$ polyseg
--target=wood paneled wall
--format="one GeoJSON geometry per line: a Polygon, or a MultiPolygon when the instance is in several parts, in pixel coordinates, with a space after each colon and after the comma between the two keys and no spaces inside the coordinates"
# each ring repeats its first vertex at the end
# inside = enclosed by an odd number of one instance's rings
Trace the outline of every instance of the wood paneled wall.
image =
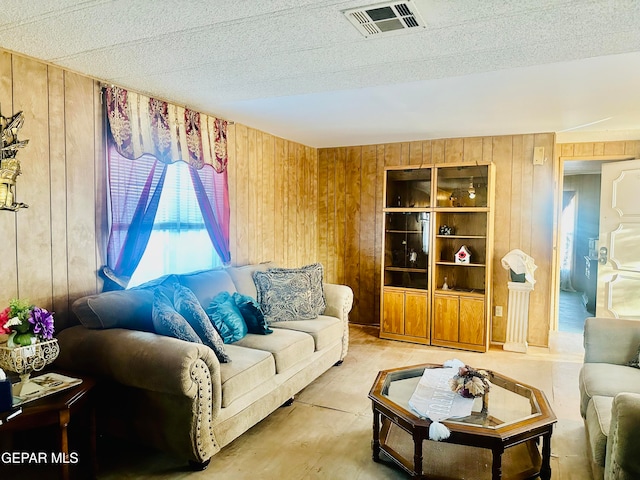
{"type": "Polygon", "coordinates": [[[2,234],[2,262],[0,278],[0,306],[4,307],[11,298],[20,297],[56,312],[56,321],[64,323],[71,302],[81,295],[92,293],[98,289],[97,266],[103,263],[99,246],[103,240],[104,154],[99,89],[95,81],[34,60],[0,51],[0,102],[2,114],[8,116],[22,109],[25,117],[24,125],[19,134],[19,140],[29,139],[29,144],[16,155],[22,166],[22,174],[17,181],[16,200],[30,206],[15,212],[0,209],[0,230],[2,234]]]}
{"type": "MultiPolygon", "coordinates": [[[[547,345],[552,292],[550,280],[553,230],[554,172],[559,158],[632,154],[640,157],[640,142],[620,142],[560,145],[554,157],[554,134],[545,134],[453,139],[320,149],[312,148],[237,124],[229,126],[229,180],[231,211],[231,248],[233,265],[273,260],[283,266],[294,267],[317,261],[324,263],[327,281],[349,284],[356,296],[351,321],[364,324],[379,324],[380,265],[383,171],[385,166],[492,160],[496,165],[496,183],[493,305],[505,306],[505,316],[492,318],[492,341],[499,342],[505,340],[508,276],[499,261],[512,248],[520,248],[532,256],[538,266],[535,289],[531,296],[529,342],[534,345],[547,345]],[[542,145],[548,160],[541,166],[532,165],[533,148],[542,145]]],[[[0,106],[5,116],[24,109],[26,121],[18,137],[31,141],[18,155],[24,173],[18,179],[17,200],[30,206],[17,212],[0,211],[0,229],[3,233],[0,285],[0,307],[16,296],[55,310],[57,321],[64,322],[73,299],[102,290],[97,271],[104,262],[106,235],[105,167],[102,112],[99,81],[0,50],[0,106]]]]}
{"type": "Polygon", "coordinates": [[[380,304],[380,270],[383,173],[385,166],[435,164],[460,162],[493,161],[496,166],[493,305],[503,305],[504,317],[493,317],[491,338],[494,343],[505,341],[508,304],[508,272],[501,266],[501,257],[516,247],[533,257],[537,266],[535,288],[530,297],[528,342],[533,345],[547,345],[551,310],[550,304],[554,193],[554,134],[531,134],[510,136],[465,138],[320,149],[318,155],[319,170],[318,259],[327,266],[329,280],[347,283],[354,291],[354,308],[350,316],[352,323],[379,324],[380,304]],[[533,165],[534,147],[544,147],[546,160],[543,165],[533,165]]]}
{"type": "Polygon", "coordinates": [[[556,151],[558,156],[566,160],[577,159],[583,160],[609,158],[640,158],[640,140],[630,140],[626,141],[593,142],[571,143],[558,143],[556,151]]]}
{"type": "Polygon", "coordinates": [[[230,244],[233,265],[242,265],[266,261],[274,261],[282,267],[297,267],[318,261],[317,224],[318,161],[316,149],[282,139],[240,124],[230,125],[228,131],[229,165],[228,169],[230,205],[231,209],[230,244]]]}

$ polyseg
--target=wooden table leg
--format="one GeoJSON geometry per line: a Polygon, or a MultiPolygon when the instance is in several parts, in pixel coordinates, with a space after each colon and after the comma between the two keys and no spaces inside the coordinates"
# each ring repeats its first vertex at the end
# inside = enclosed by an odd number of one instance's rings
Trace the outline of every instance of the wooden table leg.
{"type": "Polygon", "coordinates": [[[372,453],[372,457],[375,462],[379,462],[380,444],[380,412],[378,412],[374,405],[373,412],[373,430],[372,453]]]}
{"type": "Polygon", "coordinates": [[[70,413],[68,409],[59,410],[59,423],[60,445],[60,451],[62,454],[62,464],[61,462],[62,478],[65,480],[69,480],[69,456],[68,433],[68,425],[70,421],[70,413]]]}
{"type": "Polygon", "coordinates": [[[551,469],[550,465],[551,449],[551,439],[552,431],[550,428],[549,432],[543,435],[542,454],[542,461],[540,475],[541,480],[551,480],[551,469]]]}
{"type": "Polygon", "coordinates": [[[502,480],[502,455],[504,452],[504,448],[497,448],[492,450],[493,457],[492,466],[492,480],[502,480]]]}
{"type": "Polygon", "coordinates": [[[419,477],[422,476],[423,456],[423,437],[421,433],[414,431],[412,436],[414,440],[414,469],[415,475],[419,477]]]}

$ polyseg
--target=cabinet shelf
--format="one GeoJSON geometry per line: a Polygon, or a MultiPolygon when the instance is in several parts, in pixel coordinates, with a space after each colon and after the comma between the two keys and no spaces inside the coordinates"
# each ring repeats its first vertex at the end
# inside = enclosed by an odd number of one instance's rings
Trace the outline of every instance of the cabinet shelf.
{"type": "Polygon", "coordinates": [[[490,209],[489,207],[437,207],[433,209],[435,212],[446,213],[452,212],[459,213],[488,212],[490,209]]]}
{"type": "MultiPolygon", "coordinates": [[[[433,210],[427,207],[384,207],[382,212],[388,213],[386,212],[393,213],[400,213],[411,214],[423,212],[428,212],[433,210]]],[[[451,210],[459,210],[455,208],[451,210]]]]}
{"type": "Polygon", "coordinates": [[[441,235],[439,234],[435,236],[438,238],[449,239],[486,239],[486,235],[441,235]]]}
{"type": "Polygon", "coordinates": [[[439,265],[453,266],[460,267],[485,267],[486,265],[487,264],[481,263],[474,263],[462,264],[453,262],[445,261],[437,261],[436,264],[439,265]]]}
{"type": "Polygon", "coordinates": [[[420,230],[393,230],[389,229],[391,230],[386,230],[386,233],[407,234],[420,234],[424,233],[420,230]]]}
{"type": "Polygon", "coordinates": [[[435,293],[439,294],[448,295],[453,295],[460,296],[458,295],[470,296],[474,296],[478,297],[483,298],[485,294],[485,290],[475,289],[449,289],[445,290],[441,289],[435,289],[435,293]]]}
{"type": "Polygon", "coordinates": [[[427,273],[427,269],[425,268],[416,268],[404,267],[386,266],[385,269],[387,271],[407,272],[412,273],[427,273]]]}

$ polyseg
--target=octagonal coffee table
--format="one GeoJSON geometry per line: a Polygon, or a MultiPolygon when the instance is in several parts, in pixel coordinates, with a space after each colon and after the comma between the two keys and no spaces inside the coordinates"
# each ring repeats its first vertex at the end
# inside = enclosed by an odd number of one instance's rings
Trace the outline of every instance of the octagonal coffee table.
{"type": "Polygon", "coordinates": [[[421,418],[409,407],[408,402],[426,368],[442,368],[437,364],[424,364],[380,371],[369,394],[373,407],[373,460],[379,462],[381,452],[412,476],[418,478],[457,479],[463,478],[484,479],[530,479],[539,476],[544,480],[551,479],[550,459],[552,429],[557,420],[543,391],[492,371],[488,371],[491,388],[487,396],[475,399],[471,415],[463,418],[441,421],[451,432],[450,438],[442,441],[429,440],[430,419],[421,418]]]}

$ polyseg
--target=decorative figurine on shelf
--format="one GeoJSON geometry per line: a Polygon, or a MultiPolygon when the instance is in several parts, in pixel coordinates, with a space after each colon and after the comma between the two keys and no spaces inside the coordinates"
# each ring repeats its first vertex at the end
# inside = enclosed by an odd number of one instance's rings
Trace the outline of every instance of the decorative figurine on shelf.
{"type": "Polygon", "coordinates": [[[17,150],[27,145],[28,140],[18,141],[17,136],[18,130],[22,127],[24,120],[24,116],[22,110],[12,117],[8,118],[4,117],[0,114],[0,209],[16,211],[20,208],[28,208],[27,204],[15,202],[15,186],[17,177],[21,174],[20,162],[15,158],[17,154],[17,150]]]}
{"type": "Polygon", "coordinates": [[[447,276],[445,276],[444,279],[444,281],[441,289],[444,290],[449,290],[449,287],[447,281],[447,276]]]}
{"type": "Polygon", "coordinates": [[[467,247],[463,244],[455,255],[455,263],[460,264],[469,264],[471,259],[471,254],[467,247]]]}
{"type": "Polygon", "coordinates": [[[411,248],[409,252],[408,257],[409,264],[411,268],[415,268],[416,267],[418,255],[416,251],[412,248],[411,248]]]}
{"type": "Polygon", "coordinates": [[[447,225],[441,225],[439,228],[439,234],[442,235],[452,235],[453,233],[453,228],[447,225]]]}

